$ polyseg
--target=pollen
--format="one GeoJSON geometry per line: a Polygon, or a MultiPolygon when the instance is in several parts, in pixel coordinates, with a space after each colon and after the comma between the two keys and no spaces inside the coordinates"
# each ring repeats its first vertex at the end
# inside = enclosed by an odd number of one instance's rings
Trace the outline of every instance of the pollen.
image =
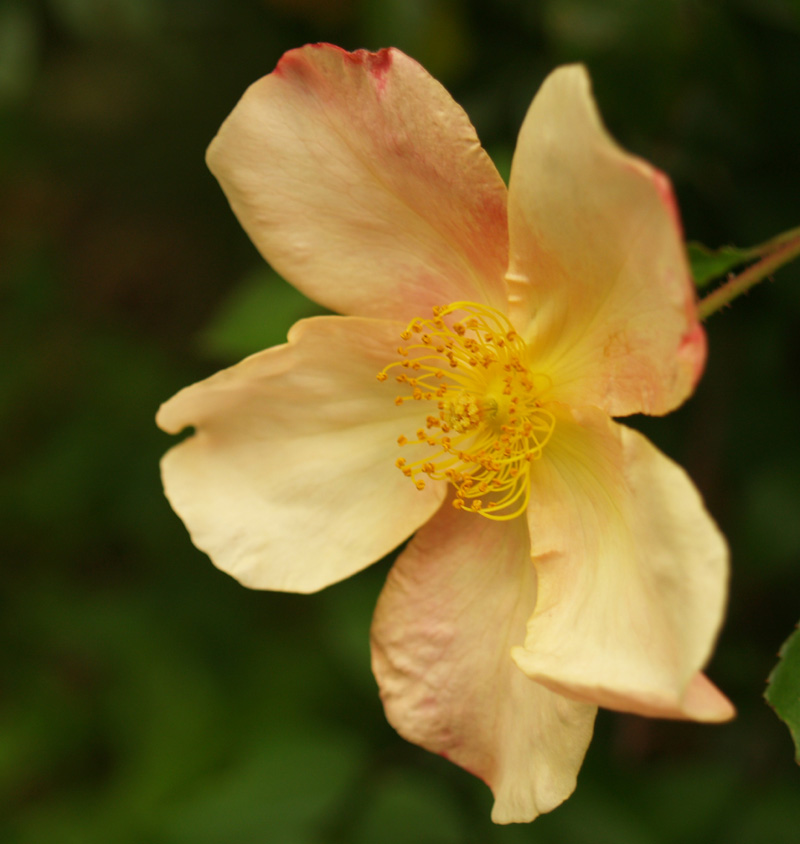
{"type": "Polygon", "coordinates": [[[425,486],[424,477],[450,483],[455,491],[454,508],[497,520],[513,519],[525,511],[530,495],[531,463],[541,457],[555,427],[555,415],[547,408],[551,381],[546,375],[531,371],[527,346],[505,315],[495,309],[470,302],[458,302],[433,308],[433,319],[416,318],[400,336],[407,344],[397,349],[402,359],[391,363],[376,376],[383,382],[400,369],[395,381],[407,386],[410,392],[397,396],[394,403],[421,402],[420,421],[425,420],[425,428],[418,428],[415,437],[400,435],[397,445],[431,449],[418,459],[398,458],[396,465],[421,491],[425,486]],[[413,378],[402,374],[410,369],[415,373],[413,378]]]}

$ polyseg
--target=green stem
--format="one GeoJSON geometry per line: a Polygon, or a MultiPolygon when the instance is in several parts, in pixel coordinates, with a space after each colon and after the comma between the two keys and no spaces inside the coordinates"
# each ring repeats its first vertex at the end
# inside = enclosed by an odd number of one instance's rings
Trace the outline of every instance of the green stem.
{"type": "Polygon", "coordinates": [[[800,255],[800,229],[794,229],[769,241],[757,248],[764,251],[771,249],[766,256],[726,282],[701,300],[698,307],[699,320],[704,320],[756,284],[769,276],[775,271],[800,255]]]}
{"type": "Polygon", "coordinates": [[[757,246],[752,247],[751,251],[755,257],[762,257],[772,253],[779,247],[785,243],[794,239],[800,237],[800,226],[782,233],[757,246]]]}

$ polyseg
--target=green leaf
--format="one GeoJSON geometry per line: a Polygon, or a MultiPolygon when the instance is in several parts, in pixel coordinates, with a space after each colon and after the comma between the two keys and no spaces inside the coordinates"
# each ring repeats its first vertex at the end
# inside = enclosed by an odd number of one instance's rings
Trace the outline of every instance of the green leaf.
{"type": "Polygon", "coordinates": [[[406,844],[410,841],[416,841],[420,844],[457,844],[464,841],[466,830],[454,795],[440,782],[419,769],[409,770],[377,771],[369,785],[369,790],[362,802],[363,814],[357,820],[349,841],[355,844],[406,844]]]}
{"type": "Polygon", "coordinates": [[[25,3],[13,0],[0,9],[0,104],[4,105],[21,100],[31,89],[35,79],[39,58],[39,38],[34,11],[25,3]]]}
{"type": "Polygon", "coordinates": [[[266,724],[266,734],[250,740],[243,754],[192,787],[177,791],[174,803],[164,802],[162,818],[153,817],[152,828],[155,834],[146,840],[178,844],[249,844],[269,841],[278,844],[319,844],[322,839],[320,830],[357,786],[366,755],[366,748],[357,736],[333,729],[318,732],[288,724],[266,724]]]}
{"type": "Polygon", "coordinates": [[[268,267],[264,266],[246,276],[223,303],[216,315],[200,336],[199,340],[202,351],[209,356],[234,362],[246,356],[285,342],[288,329],[299,319],[324,313],[324,310],[282,279],[268,267]]]}
{"type": "Polygon", "coordinates": [[[778,716],[788,727],[792,735],[796,750],[795,759],[800,765],[800,630],[796,629],[779,650],[779,661],[769,677],[765,697],[778,716]]]}
{"type": "Polygon", "coordinates": [[[742,264],[759,257],[757,251],[753,249],[746,249],[730,246],[723,246],[716,250],[711,249],[698,242],[688,242],[686,246],[693,276],[696,285],[701,288],[707,285],[713,280],[721,276],[742,264]]]}

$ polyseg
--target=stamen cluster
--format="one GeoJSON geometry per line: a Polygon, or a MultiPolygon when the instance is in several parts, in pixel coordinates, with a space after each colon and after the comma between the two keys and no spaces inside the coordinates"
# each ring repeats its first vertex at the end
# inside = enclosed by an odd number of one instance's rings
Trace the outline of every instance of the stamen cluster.
{"type": "Polygon", "coordinates": [[[453,506],[496,519],[511,519],[524,512],[530,494],[530,462],[539,458],[553,431],[556,418],[543,406],[542,395],[551,387],[548,377],[530,373],[527,364],[527,348],[506,317],[495,309],[470,302],[460,302],[433,308],[433,319],[414,319],[400,337],[405,341],[414,341],[396,350],[403,359],[388,365],[377,377],[386,382],[390,371],[399,369],[394,378],[411,392],[396,397],[397,406],[409,401],[429,402],[432,408],[414,437],[400,436],[397,444],[426,443],[436,451],[426,458],[410,462],[400,456],[396,466],[421,489],[425,488],[424,474],[434,480],[448,480],[456,490],[453,506]]]}

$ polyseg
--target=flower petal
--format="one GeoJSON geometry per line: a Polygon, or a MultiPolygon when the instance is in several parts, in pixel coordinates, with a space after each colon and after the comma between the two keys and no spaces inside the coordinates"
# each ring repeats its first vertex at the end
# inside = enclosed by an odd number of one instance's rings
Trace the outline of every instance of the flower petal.
{"type": "Polygon", "coordinates": [[[661,414],[675,408],[690,394],[704,366],[706,351],[705,335],[697,319],[695,294],[686,258],[676,203],[667,177],[643,161],[622,151],[605,131],[593,100],[587,73],[582,66],[566,66],[549,75],[535,98],[521,130],[511,172],[509,199],[511,317],[531,345],[533,358],[553,380],[558,400],[571,405],[596,405],[617,416],[638,412],[661,414]]]}
{"type": "Polygon", "coordinates": [[[357,315],[388,316],[404,321],[429,313],[431,306],[466,299],[491,304],[505,311],[507,296],[503,277],[507,264],[506,190],[499,175],[481,146],[465,113],[422,67],[398,50],[386,49],[374,54],[361,50],[351,53],[323,43],[285,53],[274,72],[251,85],[222,127],[208,150],[208,164],[219,180],[239,220],[262,254],[284,277],[310,297],[332,309],[357,315]]]}
{"type": "MultiPolygon", "coordinates": [[[[299,322],[290,332],[288,344],[265,351],[182,391],[161,407],[156,421],[171,434],[193,425],[197,432],[167,453],[161,467],[167,497],[190,531],[194,543],[220,567],[250,587],[309,593],[349,576],[392,550],[435,512],[446,492],[443,485],[432,482],[421,492],[396,467],[397,435],[419,426],[414,402],[396,408],[391,385],[378,383],[376,373],[393,357],[400,325],[358,318],[324,317],[299,322]]],[[[409,445],[402,454],[413,457],[414,450],[428,447],[409,445]]]]}
{"type": "Polygon", "coordinates": [[[376,610],[372,631],[373,667],[389,721],[402,736],[459,764],[488,783],[496,798],[492,818],[499,823],[528,821],[560,804],[574,790],[576,777],[591,736],[596,708],[561,697],[527,678],[513,663],[509,649],[523,639],[526,620],[533,611],[536,592],[535,574],[530,561],[528,532],[524,519],[500,522],[457,511],[447,504],[420,531],[392,568],[376,610]]]}
{"type": "Polygon", "coordinates": [[[529,516],[533,558],[539,578],[539,594],[535,612],[529,622],[524,647],[515,649],[513,658],[528,676],[561,693],[605,707],[642,714],[715,721],[730,718],[734,711],[725,698],[697,673],[708,660],[722,620],[728,580],[727,545],[686,474],[640,434],[613,422],[597,409],[560,413],[555,431],[542,459],[534,466],[529,516]]]}

